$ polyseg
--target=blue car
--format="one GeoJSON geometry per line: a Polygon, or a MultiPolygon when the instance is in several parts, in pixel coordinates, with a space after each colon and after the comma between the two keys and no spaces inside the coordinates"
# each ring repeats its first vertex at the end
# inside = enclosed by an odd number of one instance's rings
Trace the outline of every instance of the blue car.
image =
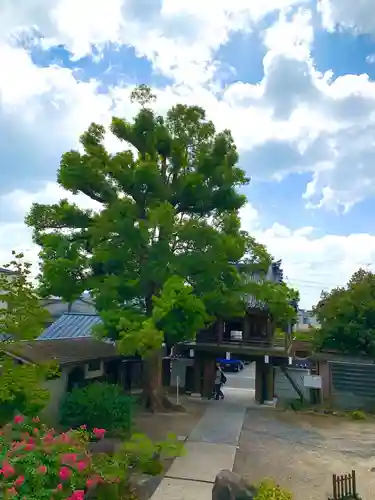
{"type": "Polygon", "coordinates": [[[229,359],[218,358],[217,361],[220,365],[223,371],[227,371],[238,372],[244,368],[244,365],[242,361],[237,359],[229,359]]]}

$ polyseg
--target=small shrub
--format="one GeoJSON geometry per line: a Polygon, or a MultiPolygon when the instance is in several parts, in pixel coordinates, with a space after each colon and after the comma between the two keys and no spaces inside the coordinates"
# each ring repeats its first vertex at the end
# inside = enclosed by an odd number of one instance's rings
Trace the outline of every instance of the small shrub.
{"type": "Polygon", "coordinates": [[[132,424],[133,402],[132,398],[126,395],[120,386],[101,382],[95,382],[83,388],[75,388],[71,393],[67,394],[60,407],[60,420],[62,425],[70,427],[77,428],[82,425],[86,425],[91,430],[96,427],[101,428],[105,428],[109,431],[123,430],[130,431],[132,424]]]}
{"type": "Polygon", "coordinates": [[[259,484],[257,488],[257,494],[253,500],[292,500],[293,497],[291,492],[283,489],[278,485],[271,479],[266,479],[259,484]]]}
{"type": "Polygon", "coordinates": [[[366,418],[366,413],[361,410],[355,410],[351,412],[350,411],[349,416],[354,420],[365,420],[366,418]]]}

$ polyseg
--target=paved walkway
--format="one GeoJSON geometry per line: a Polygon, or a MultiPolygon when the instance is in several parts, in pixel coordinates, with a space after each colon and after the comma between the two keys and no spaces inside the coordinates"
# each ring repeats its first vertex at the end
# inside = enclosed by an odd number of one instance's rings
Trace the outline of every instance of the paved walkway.
{"type": "Polygon", "coordinates": [[[218,472],[223,469],[232,470],[239,439],[247,408],[251,403],[250,391],[243,392],[244,391],[226,391],[226,400],[207,402],[207,408],[200,421],[191,433],[186,443],[184,456],[175,459],[167,474],[163,479],[152,497],[152,500],[211,500],[213,483],[218,472]]]}

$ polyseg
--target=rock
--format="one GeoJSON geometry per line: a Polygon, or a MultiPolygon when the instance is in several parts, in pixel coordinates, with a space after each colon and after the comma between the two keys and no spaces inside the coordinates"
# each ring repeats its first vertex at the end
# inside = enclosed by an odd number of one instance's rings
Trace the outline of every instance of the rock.
{"type": "Polygon", "coordinates": [[[238,475],[228,470],[222,470],[217,474],[212,492],[212,500],[251,500],[255,498],[256,494],[256,489],[248,484],[238,475]]]}

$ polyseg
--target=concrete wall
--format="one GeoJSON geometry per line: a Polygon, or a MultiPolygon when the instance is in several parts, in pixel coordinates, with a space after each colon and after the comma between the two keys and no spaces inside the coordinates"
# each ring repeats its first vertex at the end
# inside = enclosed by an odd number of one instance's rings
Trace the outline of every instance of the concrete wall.
{"type": "Polygon", "coordinates": [[[177,383],[177,377],[179,377],[180,385],[181,389],[185,388],[186,378],[186,368],[189,366],[193,367],[194,363],[194,358],[178,358],[173,360],[171,364],[171,384],[170,382],[171,387],[176,387],[177,383]]]}
{"type": "Polygon", "coordinates": [[[48,422],[53,423],[57,423],[59,419],[59,410],[60,404],[67,391],[68,376],[70,372],[73,368],[64,368],[61,370],[61,374],[59,378],[53,380],[49,380],[44,383],[44,387],[50,391],[50,399],[48,405],[42,410],[42,415],[48,422]]]}
{"type": "MultiPolygon", "coordinates": [[[[275,367],[274,389],[276,396],[277,394],[278,401],[289,401],[294,400],[299,398],[298,394],[297,394],[292,386],[279,367],[275,367]]],[[[296,368],[288,368],[288,372],[290,376],[296,383],[299,387],[307,400],[309,400],[310,393],[309,389],[304,387],[303,381],[303,377],[309,374],[309,370],[302,369],[296,368]]]]}

